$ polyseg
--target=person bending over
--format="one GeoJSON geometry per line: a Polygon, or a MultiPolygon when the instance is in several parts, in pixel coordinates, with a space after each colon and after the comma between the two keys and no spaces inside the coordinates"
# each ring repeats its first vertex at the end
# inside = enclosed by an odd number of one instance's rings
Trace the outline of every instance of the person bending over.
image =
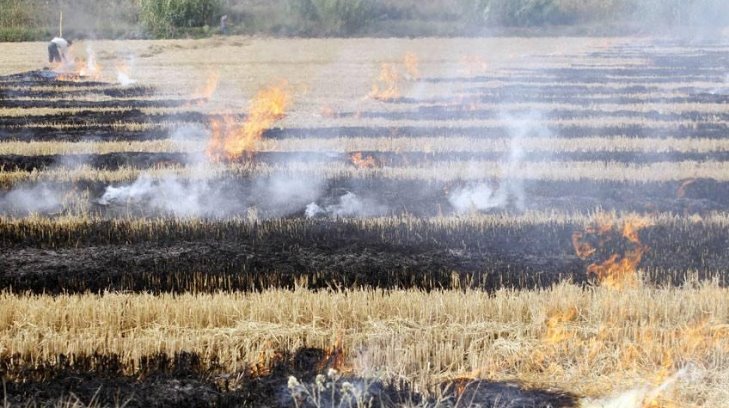
{"type": "Polygon", "coordinates": [[[49,58],[49,62],[52,63],[57,62],[62,63],[66,63],[68,60],[68,52],[69,48],[72,44],[72,40],[67,40],[63,38],[55,37],[50,42],[48,48],[49,58]]]}

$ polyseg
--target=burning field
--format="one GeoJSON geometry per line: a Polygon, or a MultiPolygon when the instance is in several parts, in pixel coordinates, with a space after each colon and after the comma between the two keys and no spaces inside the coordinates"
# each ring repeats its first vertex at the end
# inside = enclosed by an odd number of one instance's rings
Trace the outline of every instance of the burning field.
{"type": "Polygon", "coordinates": [[[694,45],[638,39],[254,40],[233,37],[194,41],[151,41],[78,44],[84,55],[75,64],[38,69],[42,62],[30,57],[39,44],[9,44],[0,67],[0,365],[5,406],[65,404],[69,406],[526,407],[636,408],[729,406],[729,142],[728,45],[694,45]]]}

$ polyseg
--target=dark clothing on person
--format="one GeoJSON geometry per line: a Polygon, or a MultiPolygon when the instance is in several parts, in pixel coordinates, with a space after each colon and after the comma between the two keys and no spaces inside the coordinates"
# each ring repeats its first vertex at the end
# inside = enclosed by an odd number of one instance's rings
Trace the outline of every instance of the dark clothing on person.
{"type": "Polygon", "coordinates": [[[72,45],[72,41],[63,39],[64,38],[56,37],[50,41],[48,48],[49,58],[49,63],[60,62],[66,63],[68,57],[68,48],[72,45]]]}
{"type": "Polygon", "coordinates": [[[60,53],[58,49],[58,46],[54,43],[50,43],[48,47],[49,61],[51,63],[58,62],[62,62],[61,54],[60,53]]]}

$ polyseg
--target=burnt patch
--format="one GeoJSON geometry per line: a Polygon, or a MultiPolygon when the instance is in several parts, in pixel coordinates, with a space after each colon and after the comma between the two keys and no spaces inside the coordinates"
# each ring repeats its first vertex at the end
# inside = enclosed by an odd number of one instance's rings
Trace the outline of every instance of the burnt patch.
{"type": "MultiPolygon", "coordinates": [[[[513,129],[506,127],[460,126],[445,126],[359,126],[270,129],[264,132],[264,137],[275,139],[313,137],[317,138],[366,137],[454,137],[496,138],[512,138],[513,129]]],[[[681,124],[677,123],[664,126],[648,126],[634,125],[612,126],[575,126],[571,125],[557,126],[550,125],[539,127],[545,132],[559,137],[579,139],[587,136],[600,137],[621,136],[637,138],[641,137],[672,138],[684,139],[691,138],[724,138],[729,131],[729,124],[721,123],[709,123],[681,124]]]]}
{"type": "Polygon", "coordinates": [[[47,123],[55,125],[85,126],[97,124],[125,123],[132,124],[153,124],[163,122],[183,122],[206,123],[215,118],[221,119],[221,115],[209,115],[193,111],[169,113],[147,113],[137,109],[124,109],[122,110],[103,111],[91,110],[85,110],[69,114],[57,114],[0,118],[0,126],[7,127],[13,126],[20,127],[30,124],[40,124],[47,123]]]}
{"type": "Polygon", "coordinates": [[[189,106],[193,101],[184,99],[166,99],[154,100],[134,99],[95,101],[88,101],[69,99],[58,99],[54,100],[42,99],[4,99],[0,101],[0,106],[7,108],[35,109],[39,108],[68,109],[88,109],[139,108],[168,108],[189,106]]]}
{"type": "MultiPolygon", "coordinates": [[[[590,262],[577,258],[572,242],[573,232],[583,230],[584,226],[551,222],[487,226],[475,224],[435,225],[427,223],[383,225],[370,225],[338,220],[292,220],[282,224],[278,219],[251,224],[225,221],[208,221],[204,228],[189,228],[185,223],[137,229],[132,221],[96,221],[88,225],[60,226],[51,231],[25,226],[2,229],[0,237],[0,288],[22,293],[74,293],[126,290],[144,292],[213,292],[221,290],[253,291],[275,287],[292,289],[298,285],[313,289],[365,287],[434,290],[445,288],[492,290],[503,288],[528,289],[548,287],[559,282],[590,283],[586,272],[590,262]]],[[[700,279],[717,279],[721,285],[729,281],[729,233],[720,225],[674,221],[646,228],[640,231],[641,242],[649,248],[640,264],[648,282],[660,285],[680,285],[698,270],[700,279]]],[[[622,249],[605,247],[606,255],[622,249]]]]}
{"type": "MultiPolygon", "coordinates": [[[[72,167],[82,164],[99,169],[113,170],[123,167],[147,168],[168,165],[182,165],[197,161],[197,154],[175,153],[130,152],[120,152],[91,155],[82,154],[26,156],[20,155],[0,155],[0,167],[7,171],[27,171],[42,170],[54,167],[72,167]]],[[[729,161],[729,152],[709,152],[705,153],[687,152],[545,152],[541,151],[524,153],[521,162],[563,162],[634,163],[647,164],[661,162],[696,161],[729,161]]],[[[439,152],[435,153],[415,152],[398,152],[362,151],[357,153],[368,162],[367,166],[374,168],[436,165],[440,163],[474,161],[508,161],[508,152],[439,152]]],[[[352,153],[328,152],[258,152],[252,159],[241,159],[236,162],[249,163],[283,164],[293,162],[331,164],[353,164],[352,153]]]]}
{"type": "MultiPolygon", "coordinates": [[[[314,398],[317,386],[315,377],[336,365],[329,357],[329,351],[306,347],[293,352],[278,352],[268,367],[252,366],[239,372],[226,372],[213,360],[205,360],[195,353],[180,353],[170,356],[163,354],[143,357],[139,363],[139,369],[132,375],[124,374],[124,366],[116,355],[91,355],[57,356],[58,363],[53,365],[41,364],[17,366],[17,361],[22,361],[22,356],[14,356],[0,361],[4,373],[6,400],[11,406],[32,404],[47,405],[57,404],[72,395],[83,404],[95,403],[103,406],[150,407],[232,407],[249,406],[286,407],[347,406],[348,401],[356,403],[350,387],[372,408],[406,407],[415,404],[427,407],[439,406],[437,401],[416,391],[404,380],[392,382],[346,374],[324,377],[324,392],[314,398]],[[297,379],[297,385],[289,386],[290,375],[297,379]]],[[[460,379],[438,385],[444,392],[439,404],[448,403],[456,407],[468,407],[463,403],[470,400],[483,408],[539,407],[565,408],[576,406],[579,397],[563,392],[528,388],[515,383],[505,383],[482,380],[460,379]]]]}
{"type": "MultiPolygon", "coordinates": [[[[601,119],[622,118],[639,118],[655,121],[689,122],[706,121],[729,121],[729,114],[713,112],[687,111],[679,113],[663,113],[656,111],[641,112],[630,110],[618,110],[606,111],[597,109],[576,111],[572,110],[553,109],[540,111],[540,117],[544,119],[557,120],[593,119],[597,121],[601,119]]],[[[389,112],[385,111],[356,113],[357,117],[368,118],[375,118],[391,120],[417,120],[440,121],[463,120],[494,120],[503,118],[505,114],[503,110],[472,108],[462,105],[444,105],[436,106],[419,107],[411,111],[403,112],[389,112]]],[[[510,117],[528,116],[531,111],[508,111],[510,117]]],[[[344,117],[356,114],[340,114],[344,117]]]]}

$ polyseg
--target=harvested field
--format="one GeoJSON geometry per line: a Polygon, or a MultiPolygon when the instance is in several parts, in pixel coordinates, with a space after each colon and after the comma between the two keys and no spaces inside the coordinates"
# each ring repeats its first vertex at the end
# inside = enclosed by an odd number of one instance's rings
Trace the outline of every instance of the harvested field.
{"type": "Polygon", "coordinates": [[[158,406],[609,407],[726,407],[729,309],[726,286],[729,281],[729,81],[729,44],[689,45],[634,38],[587,39],[567,38],[276,40],[227,37],[210,40],[80,43],[78,50],[100,50],[94,76],[50,69],[28,56],[43,44],[9,45],[0,72],[0,362],[6,405],[158,406]],[[137,56],[122,72],[117,58],[137,56]]]}

